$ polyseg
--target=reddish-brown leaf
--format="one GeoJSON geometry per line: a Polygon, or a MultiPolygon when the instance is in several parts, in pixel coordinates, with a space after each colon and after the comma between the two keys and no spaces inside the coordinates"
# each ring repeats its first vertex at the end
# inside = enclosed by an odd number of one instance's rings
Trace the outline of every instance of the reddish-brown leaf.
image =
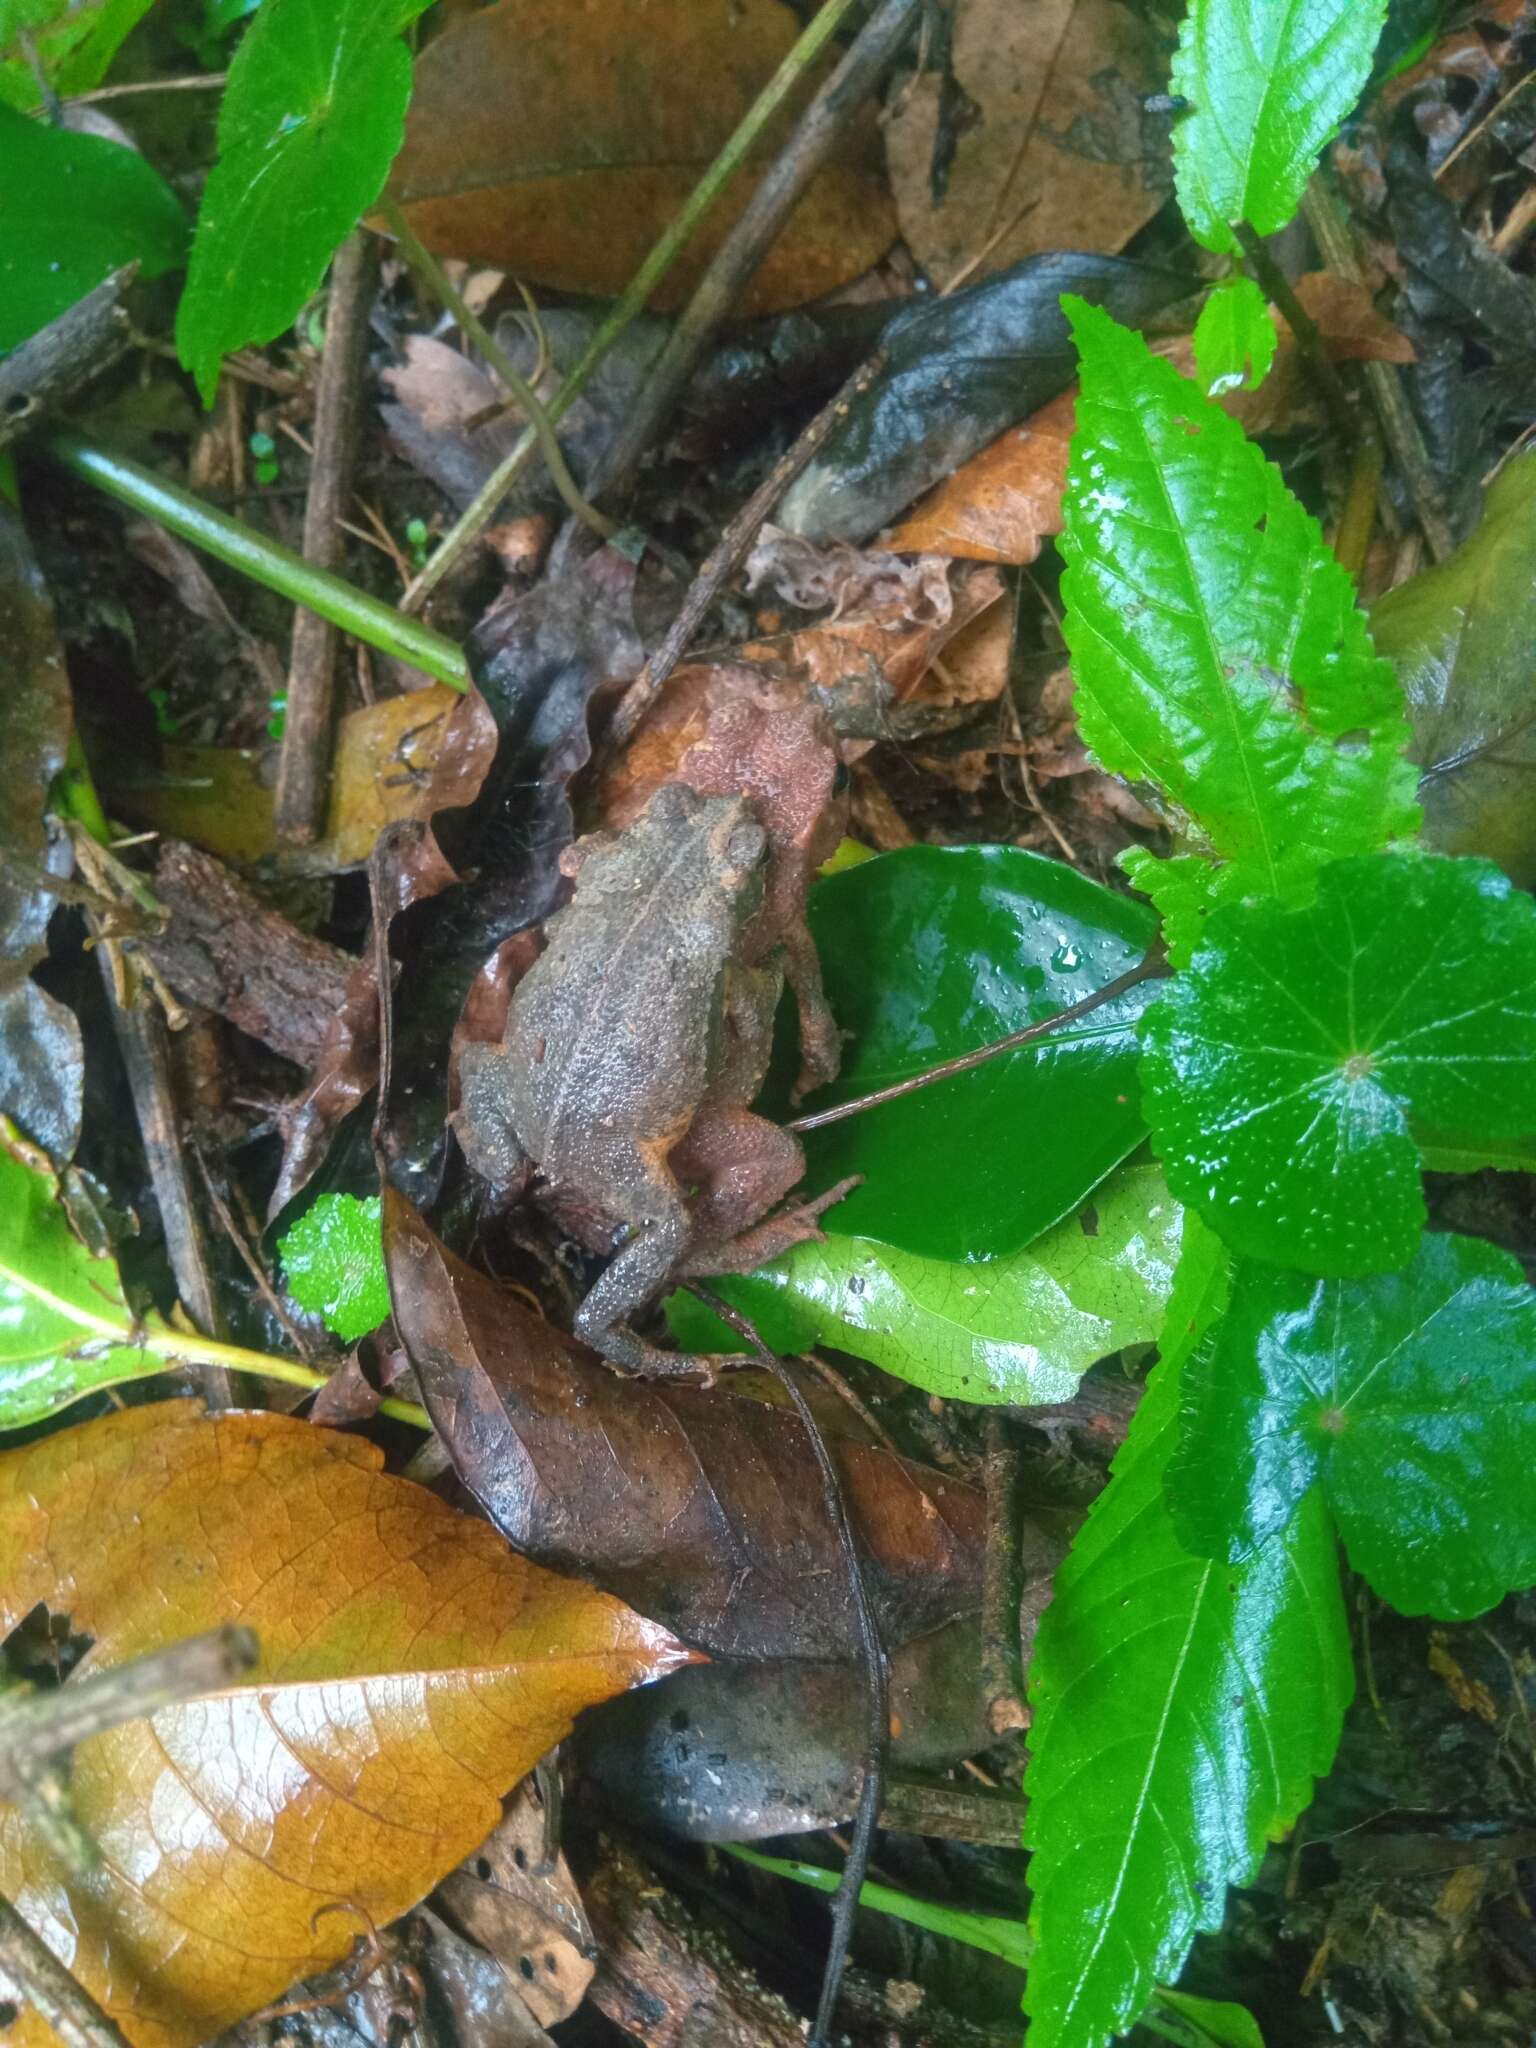
{"type": "MultiPolygon", "coordinates": [[[[378,1449],[268,1412],[205,1417],[194,1403],[175,1402],[121,1412],[0,1456],[0,1626],[11,1628],[39,1601],[95,1639],[82,1668],[95,1671],[229,1620],[255,1628],[262,1653],[252,1678],[202,1702],[174,1708],[80,1745],[70,1779],[75,1813],[101,1852],[100,1868],[77,1879],[18,1809],[0,1809],[0,1886],[140,2048],[195,2044],[346,1952],[368,1916],[383,1925],[413,1904],[496,1825],[502,1795],[589,1705],[688,1661],[673,1638],[603,1594],[514,1557],[490,1528],[384,1471],[378,1449]]],[[[50,2038],[42,2022],[25,2015],[7,2036],[8,2048],[33,2048],[50,2038]]]]}
{"type": "MultiPolygon", "coordinates": [[[[419,60],[404,144],[389,186],[423,242],[440,253],[496,263],[547,286],[611,296],[622,290],[795,41],[800,25],[784,0],[626,0],[622,7],[579,0],[501,0],[436,37],[419,60]]],[[[880,167],[873,111],[849,128],[767,255],[738,310],[763,313],[814,299],[868,268],[895,239],[896,224],[880,167]]],[[[656,295],[659,306],[680,304],[750,196],[754,180],[737,177],[656,295]]],[[[754,161],[767,162],[825,70],[822,66],[770,126],[754,161]]]]}
{"type": "Polygon", "coordinates": [[[1020,425],[1008,430],[931,491],[890,535],[888,545],[894,550],[921,551],[999,564],[1029,564],[1037,558],[1044,540],[1062,530],[1061,508],[1076,401],[1075,388],[1048,403],[1020,425]]]}
{"type": "MultiPolygon", "coordinates": [[[[828,1521],[813,1453],[794,1414],[730,1392],[624,1379],[447,1250],[402,1195],[384,1189],[384,1239],[396,1325],[416,1367],[423,1397],[463,1479],[516,1548],[541,1561],[584,1573],[711,1654],[744,1657],[850,1657],[856,1646],[844,1564],[828,1521]]],[[[982,1504],[975,1491],[875,1446],[838,1439],[832,1444],[884,1638],[891,1646],[976,1608],[982,1504]]]]}

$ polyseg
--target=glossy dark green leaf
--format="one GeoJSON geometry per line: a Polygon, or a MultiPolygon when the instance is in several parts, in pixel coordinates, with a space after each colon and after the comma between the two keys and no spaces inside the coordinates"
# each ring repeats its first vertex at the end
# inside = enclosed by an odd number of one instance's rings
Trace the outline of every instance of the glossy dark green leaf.
{"type": "Polygon", "coordinates": [[[1184,1373],[1184,1434],[1167,1476],[1168,1502],[1182,1539],[1196,1552],[1228,1559],[1248,1556],[1273,1539],[1319,1482],[1355,1568],[1399,1612],[1459,1620],[1481,1614],[1508,1593],[1536,1583],[1536,1499],[1530,1489],[1536,1442],[1536,1298],[1514,1257],[1478,1239],[1430,1234],[1405,1270],[1366,1279],[1323,1280],[1244,1262],[1237,1267],[1228,1311],[1184,1373]]]}
{"type": "Polygon", "coordinates": [[[812,539],[864,541],[894,519],[917,496],[1071,383],[1076,368],[1060,297],[1070,291],[1107,308],[1135,323],[1193,290],[1193,280],[1113,257],[1069,252],[1033,256],[982,282],[941,298],[911,301],[887,324],[880,339],[888,361],[873,387],[849,407],[848,418],[781,501],[776,523],[812,539]]]}
{"type": "Polygon", "coordinates": [[[319,1196],[278,1241],[286,1283],[295,1300],[307,1312],[320,1315],[335,1334],[350,1343],[378,1327],[391,1312],[382,1241],[380,1199],[333,1193],[319,1196]]]}
{"type": "MultiPolygon", "coordinates": [[[[803,1105],[808,1113],[904,1079],[1071,1006],[1141,960],[1156,929],[1145,907],[1103,888],[1058,862],[1003,846],[922,847],[882,855],[823,881],[812,894],[810,915],[831,1006],[849,1041],[842,1076],[803,1105]]],[[[827,1217],[830,1228],[932,1258],[958,1260],[1007,1256],[1068,1215],[1144,1135],[1136,1099],[1134,1021],[1147,1000],[1145,985],[1043,1041],[805,1136],[810,1186],[821,1190],[849,1174],[866,1180],[827,1217]]]]}
{"type": "Polygon", "coordinates": [[[1164,911],[1172,958],[1187,959],[1207,907],[1253,894],[1305,900],[1318,867],[1328,860],[1373,849],[1415,828],[1414,771],[1402,757],[1409,735],[1392,667],[1375,654],[1350,581],[1281,476],[1220,407],[1101,311],[1076,302],[1071,316],[1082,359],[1082,389],[1065,501],[1065,633],[1072,656],[1080,730],[1108,770],[1162,790],[1176,835],[1190,849],[1179,863],[1158,865],[1149,854],[1126,866],[1164,911]]]}
{"type": "Polygon", "coordinates": [[[1236,275],[1221,282],[1210,292],[1198,318],[1192,339],[1196,365],[1202,387],[1210,397],[1261,384],[1272,364],[1278,343],[1278,332],[1270,316],[1268,300],[1256,284],[1244,275],[1236,275]]]}
{"type": "Polygon", "coordinates": [[[223,355],[238,346],[269,341],[290,325],[321,280],[335,248],[377,197],[401,142],[411,82],[410,57],[399,34],[429,0],[265,0],[235,54],[219,117],[219,160],[208,179],[177,323],[177,350],[211,404],[223,355]]]}
{"type": "Polygon", "coordinates": [[[1479,526],[1455,554],[1378,599],[1370,615],[1376,647],[1395,664],[1414,727],[1413,757],[1420,765],[1425,842],[1444,852],[1493,858],[1521,887],[1536,884],[1536,695],[1532,689],[1532,648],[1536,641],[1536,580],[1530,573],[1536,553],[1536,452],[1511,461],[1490,485],[1479,526]]]}
{"type": "Polygon", "coordinates": [[[1239,247],[1231,224],[1245,221],[1262,235],[1277,231],[1293,217],[1319,154],[1341,125],[1366,84],[1386,13],[1386,0],[1190,0],[1173,66],[1171,89],[1191,102],[1191,112],[1175,126],[1175,187],[1190,231],[1207,249],[1235,253],[1239,247]]]}
{"type": "Polygon", "coordinates": [[[1315,905],[1295,912],[1269,902],[1214,912],[1195,962],[1149,1011],[1142,1025],[1144,1104],[1172,1192],[1201,1211],[1232,1247],[1260,1260],[1334,1276],[1388,1271],[1412,1258],[1426,1214],[1410,1115],[1465,1142],[1536,1131],[1536,905],[1489,863],[1406,852],[1339,862],[1321,872],[1315,905]]]}
{"type": "Polygon", "coordinates": [[[1178,1438],[1181,1378],[1190,1350],[1222,1311],[1226,1257],[1210,1233],[1191,1218],[1163,1351],[1109,1481],[1057,1576],[1031,1665],[1032,1759],[1026,1780],[1035,1956],[1025,1992],[1032,2034],[1058,2048],[1098,2048],[1138,2017],[1159,1977],[1175,1977],[1198,1930],[1220,1926],[1227,1886],[1249,1880],[1267,1845],[1309,1803],[1314,1780],[1330,1767],[1353,1677],[1332,1529],[1315,1494],[1283,1533],[1250,1563],[1229,1566],[1192,1556],[1180,1542],[1164,1500],[1164,1476],[1178,1438]]]}
{"type": "MultiPolygon", "coordinates": [[[[787,1353],[830,1344],[942,1397],[981,1403],[1035,1404],[1069,1400],[1088,1366],[1131,1343],[1152,1341],[1160,1329],[1177,1257],[1182,1215],[1155,1166],[1126,1164],[1095,1190],[1089,1205],[1010,1257],[962,1263],[930,1259],[831,1232],[823,1243],[807,1243],[752,1275],[715,1280],[711,1287],[752,1318],[767,1343],[787,1353]]],[[[679,1293],[667,1305],[668,1320],[684,1348],[706,1351],[736,1348],[730,1332],[691,1296],[679,1293]]]]}
{"type": "Polygon", "coordinates": [[[134,150],[99,137],[56,128],[0,104],[0,209],[6,222],[0,240],[0,354],[28,338],[101,283],[114,269],[136,260],[144,277],[159,276],[185,260],[188,226],[182,208],[161,176],[134,150]]]}

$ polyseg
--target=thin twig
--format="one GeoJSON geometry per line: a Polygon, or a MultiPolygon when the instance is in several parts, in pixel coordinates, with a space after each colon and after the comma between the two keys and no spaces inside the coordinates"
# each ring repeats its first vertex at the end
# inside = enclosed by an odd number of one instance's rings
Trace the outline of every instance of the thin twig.
{"type": "Polygon", "coordinates": [[[117,84],[69,96],[68,105],[74,107],[152,93],[220,90],[227,84],[228,72],[223,72],[117,84]]]}
{"type": "Polygon", "coordinates": [[[126,2038],[89,1992],[67,1970],[8,1899],[0,1898],[0,1982],[33,2008],[68,2048],[129,2048],[126,2038]]]}
{"type": "MultiPolygon", "coordinates": [[[[1435,561],[1445,560],[1454,550],[1455,542],[1417,420],[1403,391],[1397,364],[1369,361],[1364,365],[1365,379],[1387,443],[1408,490],[1416,516],[1435,561]]],[[[1310,180],[1303,197],[1303,215],[1326,267],[1352,283],[1363,285],[1364,279],[1350,226],[1322,171],[1310,180]]]]}
{"type": "Polygon", "coordinates": [[[986,1529],[983,1559],[982,1621],[982,1671],[988,1720],[994,1734],[1001,1738],[1027,1725],[1020,1632],[1019,1537],[1018,1498],[1021,1458],[1007,1415],[990,1408],[986,1418],[986,1446],[983,1464],[986,1499],[986,1529]]]}
{"type": "MultiPolygon", "coordinates": [[[[702,176],[679,215],[665,231],[544,409],[552,425],[557,425],[616,340],[635,319],[791,93],[859,0],[825,0],[724,146],[702,176]]],[[[531,424],[451,529],[401,601],[401,612],[414,614],[475,542],[540,443],[531,424]]]]}
{"type": "Polygon", "coordinates": [[[1354,450],[1347,493],[1334,541],[1334,553],[1354,581],[1358,583],[1365,565],[1377,516],[1384,452],[1380,437],[1373,431],[1360,436],[1354,450]]]}
{"type": "Polygon", "coordinates": [[[589,503],[572,477],[548,411],[531,385],[412,230],[399,204],[386,198],[381,209],[408,265],[428,292],[449,312],[524,412],[534,432],[554,486],[570,512],[603,540],[611,539],[619,527],[589,503]]]}
{"type": "Polygon", "coordinates": [[[690,1281],[688,1289],[748,1344],[761,1365],[775,1376],[792,1401],[818,1463],[826,1506],[846,1568],[866,1685],[866,1752],[858,1806],[843,1872],[831,1905],[832,1928],[817,2010],[807,2048],[828,2048],[838,1992],[879,1816],[889,1722],[888,1674],[884,1655],[837,1469],[805,1397],[783,1361],[767,1347],[751,1320],[702,1285],[690,1281]]]}
{"type": "Polygon", "coordinates": [[[876,349],[813,418],[733,518],[698,571],[665,638],[629,686],[611,718],[601,746],[601,759],[611,759],[633,734],[689,646],[711,603],[743,562],[769,512],[845,418],[854,400],[868,388],[885,364],[885,351],[876,349]]]}
{"type": "Polygon", "coordinates": [[[1137,966],[1122,973],[1089,996],[1043,1020],[886,1087],[787,1122],[783,1127],[796,1133],[821,1128],[976,1067],[999,1056],[1013,1052],[1083,1018],[1142,983],[1167,975],[1167,957],[1159,942],[1137,966]]]}
{"type": "Polygon", "coordinates": [[[0,1696],[0,1795],[11,1801],[24,1796],[39,1772],[81,1742],[171,1706],[218,1692],[256,1664],[259,1652],[257,1636],[246,1626],[230,1624],[44,1691],[28,1689],[0,1696]]]}
{"type": "MultiPolygon", "coordinates": [[[[304,559],[330,573],[339,570],[344,555],[339,521],[351,495],[372,297],[378,268],[377,243],[372,235],[358,228],[343,242],[333,262],[316,407],[313,458],[303,532],[304,559]]],[[[312,843],[324,829],[330,784],[335,712],[335,672],[338,634],[334,623],[303,605],[294,614],[285,716],[274,801],[274,831],[279,841],[293,846],[312,843]]]]}
{"type": "Polygon", "coordinates": [[[705,350],[815,174],[821,169],[849,122],[870,96],[916,19],[922,0],[880,0],[831,76],[819,88],[710,263],[652,367],[620,435],[604,453],[588,485],[597,494],[624,489],[639,458],[654,441],[705,350]]]}

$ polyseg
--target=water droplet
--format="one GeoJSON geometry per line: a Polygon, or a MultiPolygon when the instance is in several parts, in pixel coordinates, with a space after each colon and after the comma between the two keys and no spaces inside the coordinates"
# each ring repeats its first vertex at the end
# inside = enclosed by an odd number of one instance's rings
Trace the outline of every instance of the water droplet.
{"type": "Polygon", "coordinates": [[[849,1277],[847,1284],[849,1292],[855,1295],[862,1295],[865,1291],[867,1283],[862,1275],[854,1274],[849,1277]]]}
{"type": "Polygon", "coordinates": [[[1054,950],[1049,963],[1055,972],[1073,972],[1082,964],[1082,952],[1074,945],[1065,941],[1054,950]]]}

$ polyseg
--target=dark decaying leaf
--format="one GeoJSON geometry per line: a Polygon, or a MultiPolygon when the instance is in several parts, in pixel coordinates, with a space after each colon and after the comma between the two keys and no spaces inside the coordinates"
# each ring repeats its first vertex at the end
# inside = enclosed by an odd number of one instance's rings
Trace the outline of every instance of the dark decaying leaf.
{"type": "MultiPolygon", "coordinates": [[[[574,833],[566,783],[588,757],[587,705],[604,678],[637,673],[643,654],[628,615],[634,565],[608,547],[584,554],[576,544],[565,546],[538,587],[486,615],[471,649],[481,686],[454,716],[435,770],[432,822],[394,828],[381,852],[394,956],[402,964],[395,1030],[396,1121],[393,1132],[402,1169],[420,1175],[423,1189],[435,1181],[443,1150],[448,1042],[479,968],[508,936],[544,918],[559,900],[559,855],[574,833]]],[[[377,1002],[371,960],[359,960],[311,1085],[290,1114],[287,1150],[268,1214],[275,1216],[312,1179],[341,1120],[370,1092],[377,1078],[377,1002]]]]}
{"type": "Polygon", "coordinates": [[[786,495],[776,516],[780,525],[809,538],[862,542],[878,532],[924,490],[1065,388],[1076,374],[1076,361],[1060,296],[1072,291],[1133,324],[1192,290],[1192,280],[1125,260],[1069,252],[1031,257],[994,277],[941,300],[911,304],[890,321],[881,337],[888,364],[869,391],[854,402],[846,422],[786,495]]]}
{"type": "Polygon", "coordinates": [[[79,1029],[73,1014],[32,979],[31,969],[45,956],[47,927],[58,902],[47,878],[68,875],[72,863],[68,839],[47,817],[50,784],[63,767],[73,725],[68,680],[51,604],[17,512],[0,499],[0,644],[4,649],[6,675],[0,701],[0,945],[0,1107],[61,1166],[73,1154],[80,1127],[83,1057],[79,1029]]]}
{"type": "MultiPolygon", "coordinates": [[[[602,1711],[583,1724],[582,1764],[620,1814],[640,1831],[660,1829],[697,1841],[746,1841],[840,1825],[856,1810],[867,1738],[865,1697],[856,1668],[849,1663],[777,1659],[750,1663],[725,1661],[692,1668],[647,1691],[641,1712],[602,1711]]],[[[967,1617],[896,1648],[890,1659],[889,1682],[893,1734],[886,1760],[895,1769],[944,1768],[990,1743],[981,1682],[979,1625],[967,1617]]]]}
{"type": "Polygon", "coordinates": [[[1517,272],[1483,240],[1463,227],[1458,211],[1425,166],[1421,157],[1406,143],[1397,144],[1388,159],[1389,219],[1397,249],[1414,278],[1421,303],[1444,318],[1472,321],[1489,338],[1527,358],[1536,347],[1536,282],[1517,272]]]}
{"type": "MultiPolygon", "coordinates": [[[[829,1526],[814,1458],[794,1415],[729,1391],[626,1381],[442,1246],[403,1195],[385,1189],[385,1246],[395,1321],[418,1373],[424,1400],[463,1480],[514,1547],[536,1560],[565,1567],[617,1592],[714,1656],[849,1658],[855,1643],[844,1559],[829,1526]]],[[[833,1446],[882,1636],[892,1646],[976,1609],[981,1501],[971,1489],[876,1447],[838,1440],[833,1446]]]]}
{"type": "Polygon", "coordinates": [[[1479,527],[1454,555],[1381,597],[1371,611],[1371,629],[1378,651],[1393,661],[1409,705],[1415,736],[1413,752],[1424,773],[1419,792],[1426,842],[1442,852],[1492,857],[1522,888],[1536,882],[1536,693],[1532,686],[1532,648],[1536,641],[1536,585],[1530,570],[1536,551],[1536,454],[1512,460],[1489,487],[1479,527]]]}

